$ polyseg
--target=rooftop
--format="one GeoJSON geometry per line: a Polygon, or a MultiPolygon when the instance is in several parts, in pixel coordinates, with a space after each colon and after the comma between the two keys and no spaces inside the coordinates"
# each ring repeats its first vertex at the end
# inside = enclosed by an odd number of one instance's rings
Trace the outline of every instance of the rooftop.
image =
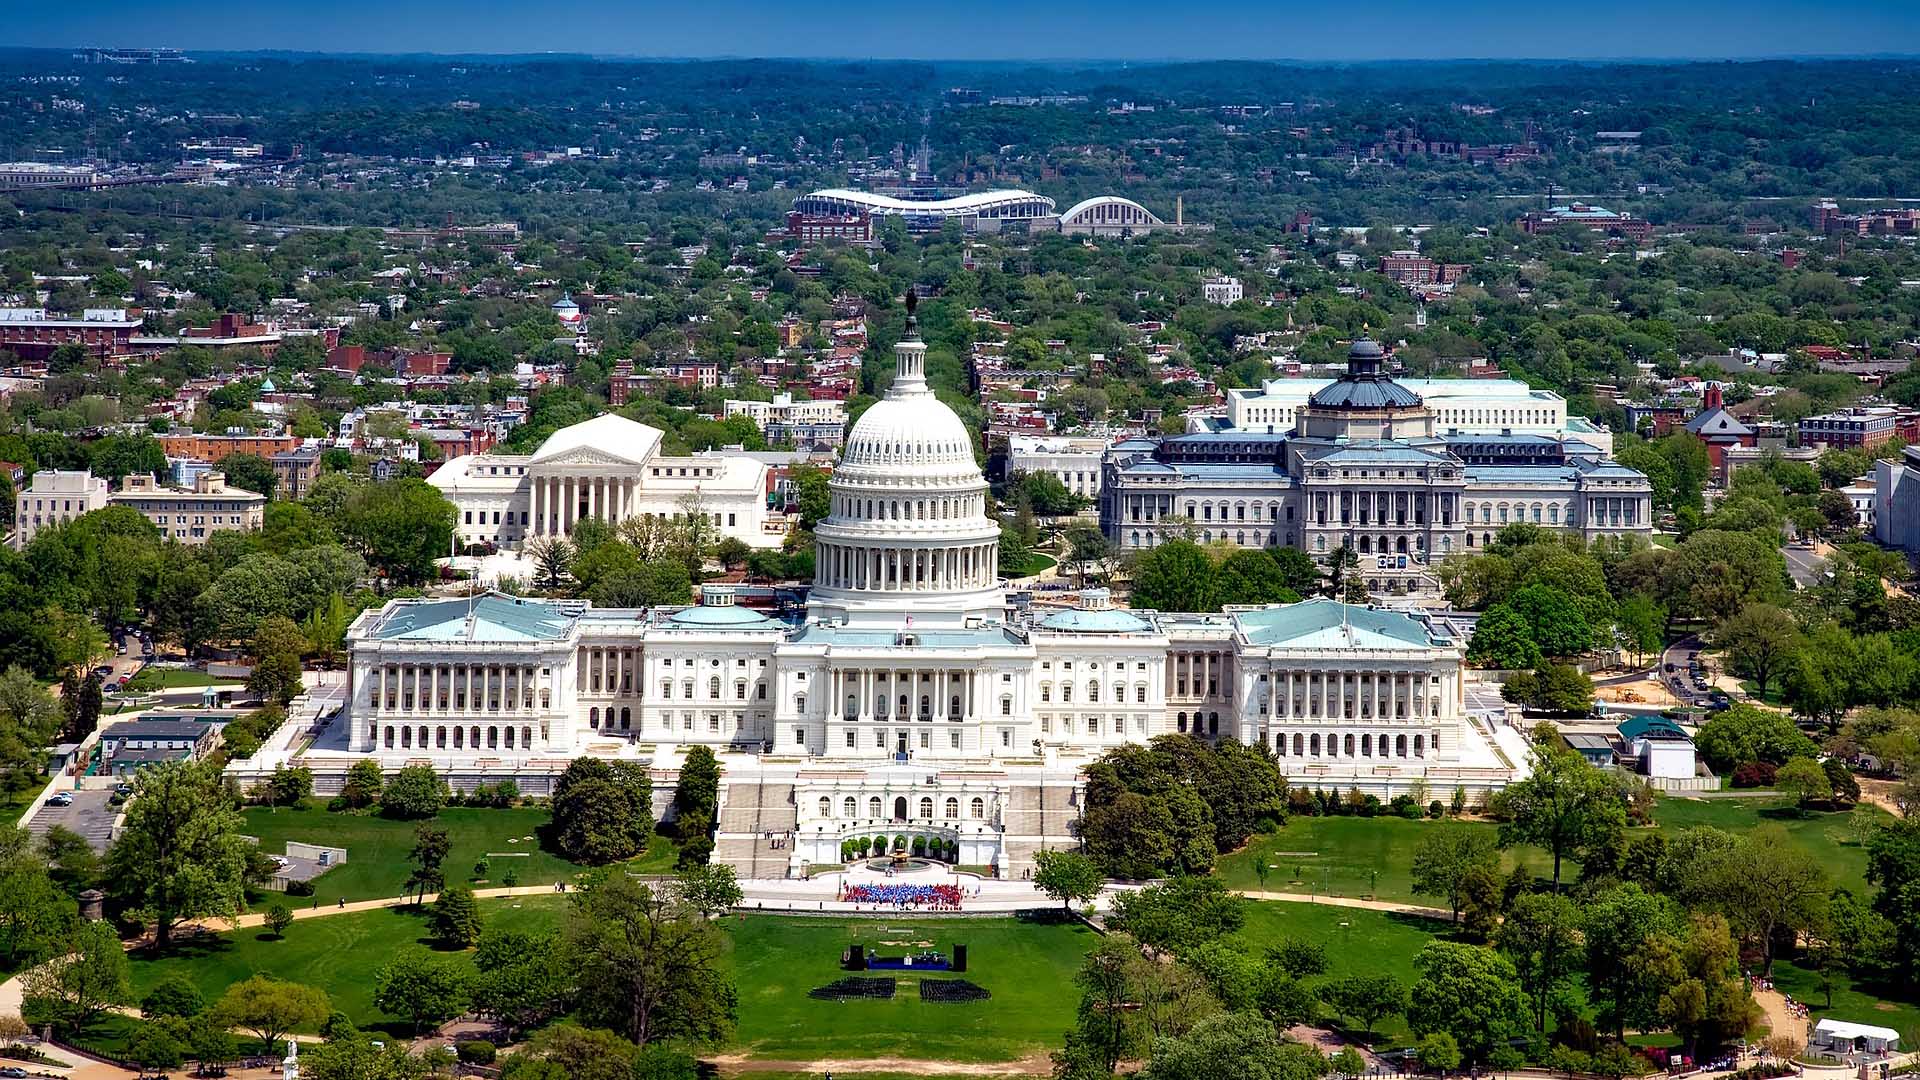
{"type": "Polygon", "coordinates": [[[1427,648],[1446,639],[1434,639],[1425,624],[1403,612],[1349,604],[1325,598],[1315,598],[1294,604],[1269,607],[1236,613],[1235,620],[1247,643],[1258,646],[1284,645],[1299,648],[1349,649],[1354,648],[1391,649],[1427,648]]]}
{"type": "Polygon", "coordinates": [[[570,635],[582,605],[525,599],[491,592],[476,598],[399,601],[377,620],[372,634],[379,640],[434,642],[524,642],[564,640],[570,635]]]}

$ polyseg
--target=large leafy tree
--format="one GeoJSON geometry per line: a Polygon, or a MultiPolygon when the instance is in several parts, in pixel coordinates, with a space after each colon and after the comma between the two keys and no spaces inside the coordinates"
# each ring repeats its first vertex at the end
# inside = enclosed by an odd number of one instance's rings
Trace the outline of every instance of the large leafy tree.
{"type": "Polygon", "coordinates": [[[1172,612],[1203,612],[1219,610],[1215,565],[1203,550],[1189,540],[1175,539],[1151,549],[1138,557],[1133,570],[1132,603],[1134,607],[1172,612]]]}
{"type": "Polygon", "coordinates": [[[331,1010],[330,999],[324,991],[317,988],[257,974],[247,979],[231,985],[210,1010],[226,1027],[244,1029],[256,1035],[265,1049],[272,1050],[283,1035],[299,1028],[316,1026],[328,1016],[331,1010]]]}
{"type": "Polygon", "coordinates": [[[434,560],[447,554],[457,514],[453,505],[425,481],[409,479],[358,487],[341,508],[339,526],[344,537],[357,546],[367,563],[392,583],[407,585],[426,581],[433,572],[434,560]]]}
{"type": "Polygon", "coordinates": [[[1477,872],[1489,874],[1499,866],[1495,835],[1485,827],[1456,822],[1429,829],[1416,847],[1411,864],[1411,882],[1415,893],[1441,897],[1447,901],[1454,922],[1458,923],[1468,880],[1477,872]]]}
{"type": "Polygon", "coordinates": [[[1409,995],[1406,1018],[1415,1034],[1443,1033],[1452,1036],[1468,1061],[1485,1062],[1496,1047],[1525,1032],[1528,1009],[1513,964],[1491,948],[1436,940],[1426,945],[1414,959],[1419,976],[1409,995]]]}
{"type": "Polygon", "coordinates": [[[255,845],[243,834],[244,824],[235,795],[224,785],[217,761],[162,763],[139,771],[133,795],[127,803],[124,829],[107,852],[107,887],[114,896],[155,926],[155,945],[163,950],[169,946],[175,924],[184,919],[233,916],[244,910],[247,872],[255,845]]]}
{"type": "Polygon", "coordinates": [[[630,858],[645,851],[652,832],[651,781],[644,770],[625,762],[610,763],[594,758],[576,758],[556,783],[551,804],[557,845],[574,861],[598,865],[630,858]]]}
{"type": "Polygon", "coordinates": [[[582,887],[574,899],[563,933],[563,951],[580,987],[578,1012],[586,1020],[608,1026],[641,1046],[663,1039],[718,1040],[730,1032],[737,1008],[737,998],[721,967],[727,948],[725,932],[671,890],[657,890],[622,873],[608,871],[582,887]]]}
{"type": "Polygon", "coordinates": [[[51,1015],[69,1030],[85,1029],[114,1006],[132,1003],[130,968],[123,946],[108,923],[96,921],[81,922],[58,950],[59,954],[22,975],[22,998],[36,1012],[51,1015]]]}
{"type": "Polygon", "coordinates": [[[1560,884],[1563,859],[1609,841],[1626,825],[1625,802],[1615,781],[1565,745],[1551,726],[1542,725],[1531,734],[1530,775],[1507,788],[1501,797],[1509,819],[1500,827],[1502,844],[1527,843],[1545,848],[1553,857],[1553,879],[1556,892],[1560,884]]]}
{"type": "Polygon", "coordinates": [[[1515,898],[1495,935],[1496,945],[1512,962],[1521,985],[1531,1001],[1536,1030],[1544,1032],[1550,1003],[1567,987],[1581,968],[1580,912],[1570,900],[1561,894],[1525,893],[1515,898]]]}
{"type": "Polygon", "coordinates": [[[1257,1016],[1245,1013],[1221,1013],[1203,1020],[1184,1036],[1156,1041],[1152,1057],[1138,1075],[1144,1080],[1216,1080],[1225,1076],[1252,1080],[1319,1080],[1328,1070],[1326,1059],[1318,1050],[1304,1044],[1280,1040],[1273,1024],[1257,1016]]]}
{"type": "Polygon", "coordinates": [[[1715,643],[1726,652],[1730,665],[1735,672],[1753,680],[1758,695],[1764,698],[1769,686],[1785,672],[1802,646],[1802,639],[1797,625],[1789,613],[1773,604],[1756,603],[1747,605],[1721,623],[1714,634],[1715,643]]]}

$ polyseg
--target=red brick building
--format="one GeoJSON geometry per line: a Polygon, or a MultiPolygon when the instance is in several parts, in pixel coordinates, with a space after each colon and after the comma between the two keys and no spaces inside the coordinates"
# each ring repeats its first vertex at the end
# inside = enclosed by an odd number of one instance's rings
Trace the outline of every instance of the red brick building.
{"type": "Polygon", "coordinates": [[[51,313],[43,308],[0,308],[0,348],[11,352],[25,361],[46,361],[61,345],[74,344],[83,346],[91,357],[102,358],[129,353],[131,340],[143,323],[141,310],[112,308],[87,309],[77,318],[51,313]]]}

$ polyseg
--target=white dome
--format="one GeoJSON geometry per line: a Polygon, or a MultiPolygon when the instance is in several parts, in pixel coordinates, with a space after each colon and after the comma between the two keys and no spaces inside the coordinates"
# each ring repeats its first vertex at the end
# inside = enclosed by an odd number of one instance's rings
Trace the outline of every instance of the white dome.
{"type": "Polygon", "coordinates": [[[841,459],[841,467],[884,467],[897,473],[901,467],[911,467],[917,472],[942,466],[941,471],[956,469],[977,473],[972,437],[956,413],[930,393],[906,397],[887,397],[870,406],[856,421],[845,444],[841,459]]]}
{"type": "Polygon", "coordinates": [[[971,434],[956,413],[933,395],[924,378],[925,350],[910,322],[907,337],[895,346],[899,370],[884,398],[870,407],[854,424],[829,483],[833,510],[815,529],[816,575],[810,603],[817,616],[867,625],[940,625],[1002,614],[1005,605],[996,570],[999,524],[986,515],[987,484],[975,459],[971,434]]]}

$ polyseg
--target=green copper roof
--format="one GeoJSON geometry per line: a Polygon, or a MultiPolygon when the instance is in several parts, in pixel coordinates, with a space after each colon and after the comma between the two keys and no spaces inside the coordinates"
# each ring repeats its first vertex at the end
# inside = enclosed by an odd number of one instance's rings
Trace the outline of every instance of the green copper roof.
{"type": "Polygon", "coordinates": [[[1044,629],[1082,633],[1132,633],[1149,632],[1154,628],[1144,619],[1128,611],[1112,609],[1104,610],[1086,610],[1074,609],[1052,613],[1041,619],[1038,624],[1044,629]]]}
{"type": "Polygon", "coordinates": [[[571,606],[492,593],[478,598],[405,602],[382,619],[374,634],[381,640],[428,641],[518,642],[562,640],[568,636],[577,617],[571,606]]]}
{"type": "Polygon", "coordinates": [[[1427,647],[1431,641],[1426,626],[1406,613],[1346,604],[1320,597],[1299,603],[1235,614],[1240,630],[1251,644],[1263,646],[1282,645],[1305,648],[1369,648],[1398,649],[1427,647]]]}
{"type": "Polygon", "coordinates": [[[727,604],[689,607],[673,613],[666,620],[670,626],[685,628],[775,628],[780,624],[751,609],[727,604]]]}

